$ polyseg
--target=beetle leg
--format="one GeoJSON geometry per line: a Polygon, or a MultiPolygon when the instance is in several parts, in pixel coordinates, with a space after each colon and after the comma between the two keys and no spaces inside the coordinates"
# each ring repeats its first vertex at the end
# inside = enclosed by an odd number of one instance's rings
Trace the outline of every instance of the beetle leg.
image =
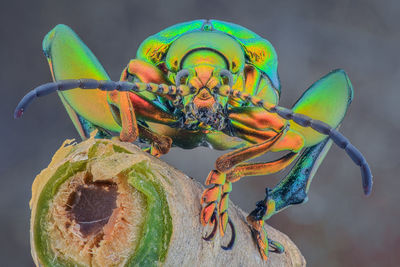
{"type": "Polygon", "coordinates": [[[135,76],[132,78],[137,78],[140,82],[148,83],[167,84],[168,82],[164,74],[160,69],[153,65],[147,62],[137,59],[132,59],[127,66],[123,71],[121,75],[120,80],[125,81],[130,81],[130,76],[135,76]]]}
{"type": "Polygon", "coordinates": [[[238,164],[242,162],[262,155],[269,151],[275,144],[277,144],[286,133],[287,128],[283,128],[279,133],[263,142],[258,143],[251,145],[247,147],[241,148],[228,153],[221,156],[217,159],[215,164],[218,171],[225,173],[232,169],[238,164]]]}
{"type": "Polygon", "coordinates": [[[138,136],[138,129],[135,112],[134,108],[129,98],[129,92],[122,92],[112,91],[107,93],[108,101],[112,108],[113,114],[116,120],[120,122],[121,126],[120,136],[120,140],[127,142],[132,142],[136,140],[138,136]],[[116,107],[117,109],[113,108],[116,107]]]}
{"type": "Polygon", "coordinates": [[[232,236],[230,241],[227,246],[222,246],[223,249],[228,250],[232,248],[234,244],[236,234],[234,226],[228,215],[228,210],[229,194],[232,189],[232,182],[226,182],[226,175],[216,170],[210,171],[210,173],[206,181],[206,185],[213,184],[213,187],[206,189],[203,193],[201,200],[201,205],[206,204],[205,205],[201,212],[200,217],[201,224],[205,226],[205,225],[210,224],[213,228],[212,232],[203,240],[209,241],[213,240],[216,235],[218,227],[219,228],[221,236],[224,236],[228,224],[231,226],[232,236]]]}
{"type": "Polygon", "coordinates": [[[285,168],[289,165],[294,161],[298,154],[299,153],[291,152],[276,160],[264,163],[243,163],[239,165],[229,172],[227,176],[228,181],[232,182],[236,182],[241,178],[247,176],[254,176],[267,175],[275,173],[285,168]]]}
{"type": "MultiPolygon", "coordinates": [[[[264,220],[259,218],[260,213],[265,213],[268,208],[275,208],[273,207],[269,207],[265,201],[257,202],[257,208],[246,217],[247,221],[249,224],[254,238],[257,244],[260,253],[263,259],[266,261],[268,260],[269,252],[282,253],[285,251],[283,245],[276,241],[274,241],[268,238],[268,234],[264,227],[264,220]]],[[[269,191],[267,187],[266,192],[267,195],[266,199],[268,199],[269,191]]]]}
{"type": "MultiPolygon", "coordinates": [[[[161,84],[165,85],[170,84],[166,77],[164,73],[157,67],[149,63],[139,59],[131,59],[126,68],[122,72],[120,78],[121,81],[138,82],[147,83],[145,84],[151,83],[159,85],[161,84]]],[[[156,97],[157,93],[153,92],[147,92],[145,91],[138,94],[147,99],[152,100],[156,97]]],[[[173,97],[170,95],[163,95],[163,97],[169,100],[173,100],[173,97]]]]}
{"type": "MultiPolygon", "coordinates": [[[[145,61],[137,59],[131,59],[126,68],[122,71],[120,79],[122,81],[139,81],[144,83],[167,84],[168,82],[163,72],[157,67],[145,61]]],[[[169,152],[172,144],[172,139],[166,136],[160,135],[143,126],[139,125],[140,137],[150,142],[151,146],[148,152],[154,156],[158,157],[169,152]]],[[[146,121],[153,119],[159,122],[165,122],[172,119],[172,116],[169,116],[157,108],[150,105],[138,94],[130,93],[130,101],[133,105],[138,106],[138,115],[146,118],[146,121]]],[[[143,95],[148,99],[153,99],[155,93],[146,92],[141,93],[153,94],[153,95],[143,95]]],[[[170,99],[173,97],[168,95],[166,98],[170,99]]]]}
{"type": "MultiPolygon", "coordinates": [[[[227,180],[231,182],[238,181],[241,177],[248,176],[265,175],[275,173],[285,168],[297,158],[298,153],[301,149],[303,144],[290,135],[291,131],[289,131],[284,138],[275,144],[271,150],[284,150],[292,147],[293,151],[289,153],[277,160],[265,163],[243,163],[238,165],[227,174],[227,180]]],[[[269,239],[266,231],[264,228],[264,221],[262,218],[256,217],[250,214],[247,219],[261,255],[264,260],[267,260],[269,251],[273,251],[281,253],[283,252],[283,247],[278,243],[269,239]]],[[[275,210],[271,205],[269,208],[261,202],[259,203],[265,210],[275,210]]],[[[300,138],[302,136],[296,135],[300,138]]]]}
{"type": "MultiPolygon", "coordinates": [[[[262,236],[262,233],[258,230],[260,225],[271,216],[292,205],[300,204],[307,200],[307,194],[310,184],[317,169],[324,158],[333,141],[327,138],[325,140],[311,147],[305,149],[301,154],[298,160],[289,173],[280,183],[271,190],[269,189],[266,190],[266,196],[263,200],[258,202],[256,209],[251,212],[247,219],[252,228],[253,235],[262,236]]],[[[261,254],[264,258],[268,253],[265,249],[265,244],[272,242],[266,238],[262,239],[257,239],[257,243],[261,254]]],[[[279,252],[279,246],[277,246],[278,250],[279,252]]]]}
{"type": "MultiPolygon", "coordinates": [[[[289,150],[290,152],[281,158],[271,162],[261,163],[242,163],[237,165],[225,174],[227,182],[235,182],[245,176],[267,175],[277,172],[285,168],[293,162],[299,154],[304,145],[304,138],[296,131],[289,129],[286,134],[275,143],[270,149],[270,151],[280,151],[289,150]]],[[[232,125],[234,128],[234,133],[239,137],[250,142],[259,142],[263,138],[267,138],[272,135],[276,128],[284,127],[285,121],[280,119],[274,114],[267,113],[256,108],[236,108],[230,115],[232,125]],[[272,125],[276,127],[273,128],[267,128],[272,125]]],[[[264,220],[258,217],[248,216],[247,220],[249,224],[254,238],[263,259],[267,260],[269,251],[279,252],[283,252],[283,246],[277,242],[270,240],[264,227],[264,220]]],[[[261,201],[258,205],[263,207],[262,211],[266,208],[261,201]]]]}
{"type": "MultiPolygon", "coordinates": [[[[275,143],[270,149],[273,152],[289,150],[291,152],[275,161],[264,163],[241,163],[227,173],[228,180],[231,182],[235,182],[244,176],[252,176],[272,174],[281,170],[289,165],[296,157],[304,145],[304,139],[298,132],[289,129],[286,134],[275,143]]],[[[255,143],[259,143],[266,139],[271,138],[276,132],[272,129],[266,127],[268,126],[285,127],[285,121],[273,114],[268,113],[257,108],[239,108],[230,114],[231,123],[233,127],[235,135],[247,141],[255,143]],[[259,130],[264,128],[264,130],[259,130]]]]}
{"type": "Polygon", "coordinates": [[[247,221],[250,225],[252,230],[252,235],[256,242],[259,249],[261,255],[264,260],[266,261],[268,260],[269,248],[268,236],[267,232],[264,227],[264,221],[262,220],[252,220],[252,217],[247,217],[247,221]]]}
{"type": "Polygon", "coordinates": [[[150,154],[154,156],[159,157],[164,154],[168,153],[172,145],[172,140],[170,137],[158,134],[143,126],[139,124],[138,127],[139,127],[140,137],[150,142],[151,143],[151,147],[149,149],[150,154]]]}
{"type": "MultiPolygon", "coordinates": [[[[208,188],[204,191],[201,199],[201,203],[203,206],[200,216],[201,225],[213,224],[212,216],[216,212],[219,219],[220,233],[223,236],[226,230],[227,225],[229,221],[228,212],[229,193],[231,192],[232,188],[231,180],[227,180],[227,174],[233,173],[236,166],[242,162],[262,155],[269,151],[273,147],[281,142],[286,132],[286,127],[279,132],[279,133],[263,142],[239,149],[221,156],[216,160],[216,170],[211,171],[206,181],[206,185],[212,185],[212,187],[208,188]]],[[[287,162],[284,160],[278,160],[277,163],[269,163],[272,164],[276,164],[273,171],[278,171],[287,166],[287,162]]],[[[215,236],[211,236],[210,239],[214,237],[215,236]]]]}

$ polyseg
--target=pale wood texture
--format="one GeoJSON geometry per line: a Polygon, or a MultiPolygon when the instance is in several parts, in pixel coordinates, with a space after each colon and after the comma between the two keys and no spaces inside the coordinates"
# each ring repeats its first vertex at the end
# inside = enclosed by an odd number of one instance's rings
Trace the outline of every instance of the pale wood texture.
{"type": "MultiPolygon", "coordinates": [[[[144,160],[149,162],[150,167],[155,175],[155,179],[159,180],[166,193],[173,225],[173,231],[166,259],[162,266],[305,266],[305,260],[296,246],[286,235],[266,225],[270,238],[283,244],[286,251],[282,254],[271,253],[267,263],[262,260],[245,219],[246,215],[243,211],[231,202],[229,204],[229,215],[236,228],[236,243],[232,250],[226,251],[222,249],[220,245],[225,245],[229,242],[231,235],[229,226],[225,236],[221,238],[219,234],[213,241],[204,241],[202,237],[206,236],[211,230],[200,225],[199,216],[201,206],[199,201],[204,187],[198,182],[161,160],[141,151],[136,145],[112,140],[102,140],[105,142],[114,144],[124,148],[134,154],[117,153],[113,158],[112,162],[128,166],[144,160]]],[[[66,160],[85,158],[85,154],[95,141],[91,138],[79,144],[64,146],[57,152],[48,168],[38,176],[33,186],[34,191],[40,190],[46,180],[43,176],[47,176],[66,160]]],[[[35,211],[36,195],[34,194],[31,202],[33,215],[35,211]]]]}

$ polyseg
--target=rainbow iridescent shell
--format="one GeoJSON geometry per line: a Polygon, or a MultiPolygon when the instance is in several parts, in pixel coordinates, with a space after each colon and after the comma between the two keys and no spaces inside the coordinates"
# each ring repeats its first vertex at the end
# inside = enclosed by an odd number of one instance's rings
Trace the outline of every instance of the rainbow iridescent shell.
{"type": "Polygon", "coordinates": [[[164,64],[168,67],[170,71],[176,72],[180,60],[189,52],[193,49],[203,48],[212,49],[221,53],[230,61],[229,64],[233,73],[243,70],[244,62],[241,62],[240,57],[237,53],[237,47],[232,43],[238,43],[245,58],[246,63],[254,66],[262,73],[268,76],[275,88],[279,90],[280,86],[277,70],[278,62],[276,52],[271,43],[253,32],[241,26],[231,23],[215,20],[195,20],[195,21],[180,23],[165,29],[158,33],[147,38],[140,46],[137,53],[137,58],[156,65],[164,64]],[[170,49],[177,40],[191,34],[191,42],[178,53],[178,49],[174,49],[172,56],[167,56],[170,49]],[[198,32],[209,32],[215,34],[215,38],[202,38],[200,43],[200,38],[196,40],[192,34],[198,32]],[[235,42],[229,42],[226,36],[230,37],[235,42]]]}

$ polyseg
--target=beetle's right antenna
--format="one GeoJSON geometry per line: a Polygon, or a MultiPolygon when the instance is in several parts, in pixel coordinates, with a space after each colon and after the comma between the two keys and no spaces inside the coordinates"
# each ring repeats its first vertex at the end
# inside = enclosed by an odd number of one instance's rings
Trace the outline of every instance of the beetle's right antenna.
{"type": "Polygon", "coordinates": [[[20,118],[29,105],[35,98],[44,96],[59,91],[63,91],[80,88],[81,89],[98,89],[104,91],[111,91],[115,90],[120,91],[126,91],[139,92],[146,91],[163,95],[186,95],[190,93],[190,88],[186,85],[182,85],[176,86],[172,85],[148,83],[143,83],[137,82],[133,83],[125,81],[119,81],[117,82],[108,80],[104,81],[91,79],[73,79],[69,80],[61,80],[56,82],[52,82],[41,85],[32,90],[23,97],[16,107],[14,114],[14,118],[20,118]]]}

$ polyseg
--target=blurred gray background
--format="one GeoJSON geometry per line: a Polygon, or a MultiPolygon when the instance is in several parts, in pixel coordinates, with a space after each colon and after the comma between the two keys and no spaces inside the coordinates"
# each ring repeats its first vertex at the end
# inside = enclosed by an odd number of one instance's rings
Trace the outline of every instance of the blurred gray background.
{"type": "MultiPolygon", "coordinates": [[[[355,90],[353,102],[341,128],[342,132],[363,152],[370,164],[374,175],[374,187],[371,197],[363,197],[359,170],[340,148],[333,147],[318,171],[311,186],[308,203],[288,209],[270,219],[268,223],[290,236],[299,247],[310,266],[400,266],[400,260],[400,189],[399,145],[400,123],[399,109],[400,95],[399,85],[400,77],[400,1],[393,1],[226,1],[152,1],[48,1],[0,1],[1,102],[0,107],[1,124],[0,185],[0,266],[32,266],[29,244],[29,202],[33,178],[49,163],[52,156],[66,138],[79,137],[56,94],[34,101],[22,120],[14,120],[12,116],[15,107],[22,96],[35,86],[52,80],[47,63],[41,51],[42,37],[57,24],[63,23],[72,27],[97,56],[112,78],[118,79],[122,69],[135,54],[139,44],[148,36],[176,23],[201,18],[214,18],[240,24],[268,39],[276,48],[279,60],[279,70],[282,86],[281,105],[290,107],[307,87],[334,68],[344,68],[349,75],[355,90]]],[[[185,151],[176,147],[163,159],[200,181],[203,182],[219,153],[205,148],[185,151]]],[[[263,198],[265,186],[273,187],[285,173],[266,177],[246,178],[235,184],[231,199],[246,211],[251,211],[256,201],[263,198]]]]}

